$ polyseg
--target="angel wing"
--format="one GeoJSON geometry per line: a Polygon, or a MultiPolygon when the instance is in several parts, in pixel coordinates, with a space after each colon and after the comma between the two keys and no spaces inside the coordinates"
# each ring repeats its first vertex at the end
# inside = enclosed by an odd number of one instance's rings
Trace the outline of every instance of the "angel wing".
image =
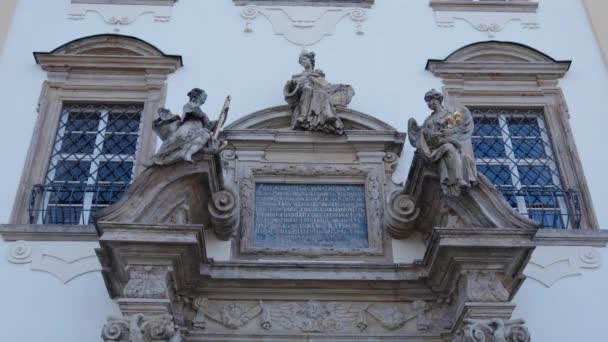
{"type": "Polygon", "coordinates": [[[410,118],[408,121],[408,136],[410,144],[414,147],[417,147],[417,142],[421,133],[421,128],[418,124],[416,120],[414,118],[410,118]]]}

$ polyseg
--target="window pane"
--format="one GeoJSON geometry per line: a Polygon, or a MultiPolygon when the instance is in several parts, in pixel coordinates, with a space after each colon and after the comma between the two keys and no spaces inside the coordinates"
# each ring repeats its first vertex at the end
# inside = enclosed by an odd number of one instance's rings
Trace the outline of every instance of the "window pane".
{"type": "Polygon", "coordinates": [[[513,147],[513,151],[516,158],[523,158],[521,159],[530,158],[536,159],[539,158],[546,158],[545,147],[542,139],[531,139],[513,138],[511,140],[513,147]]]}
{"type": "Polygon", "coordinates": [[[568,228],[571,223],[575,225],[580,221],[580,212],[570,212],[570,208],[576,208],[576,203],[572,202],[576,195],[573,191],[561,188],[559,175],[553,157],[552,147],[549,138],[549,132],[545,128],[542,109],[502,108],[476,108],[471,110],[474,117],[475,128],[472,142],[479,172],[487,177],[502,193],[507,202],[513,207],[529,217],[542,223],[545,227],[568,228]]]}
{"type": "Polygon", "coordinates": [[[554,186],[550,168],[547,166],[518,166],[518,169],[521,183],[528,186],[532,185],[549,186],[554,186]]]}
{"type": "Polygon", "coordinates": [[[472,142],[474,151],[475,158],[502,158],[506,157],[506,152],[504,143],[502,139],[488,138],[472,138],[472,142]]]}
{"type": "Polygon", "coordinates": [[[142,105],[65,104],[61,117],[49,166],[45,185],[36,187],[33,193],[36,197],[30,209],[34,222],[81,224],[91,222],[93,211],[115,203],[123,194],[131,181],[140,128],[142,105]],[[35,203],[41,205],[37,208],[33,207],[35,203]]]}

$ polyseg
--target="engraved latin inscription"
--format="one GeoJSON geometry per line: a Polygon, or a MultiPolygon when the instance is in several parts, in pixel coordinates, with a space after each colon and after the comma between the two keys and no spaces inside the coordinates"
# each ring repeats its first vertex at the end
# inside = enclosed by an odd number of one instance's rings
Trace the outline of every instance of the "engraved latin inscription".
{"type": "Polygon", "coordinates": [[[365,189],[363,185],[288,184],[257,183],[255,194],[254,246],[265,248],[368,248],[368,234],[365,197],[365,189]]]}

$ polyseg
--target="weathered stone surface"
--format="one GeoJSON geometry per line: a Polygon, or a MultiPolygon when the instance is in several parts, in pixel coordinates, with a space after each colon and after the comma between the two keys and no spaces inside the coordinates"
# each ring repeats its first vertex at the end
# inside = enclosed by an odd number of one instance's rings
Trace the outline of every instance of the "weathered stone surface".
{"type": "Polygon", "coordinates": [[[147,316],[140,314],[126,317],[109,317],[107,323],[103,327],[101,336],[103,341],[110,342],[178,342],[182,340],[179,337],[171,315],[147,316]]]}
{"type": "Polygon", "coordinates": [[[344,126],[336,111],[336,106],[347,106],[350,102],[355,93],[351,86],[341,84],[333,85],[325,80],[325,73],[319,69],[315,69],[315,52],[302,51],[299,57],[299,62],[304,68],[304,72],[292,76],[292,79],[288,81],[284,87],[284,95],[286,102],[292,107],[292,114],[291,127],[296,130],[315,131],[337,134],[344,134],[344,126]]]}

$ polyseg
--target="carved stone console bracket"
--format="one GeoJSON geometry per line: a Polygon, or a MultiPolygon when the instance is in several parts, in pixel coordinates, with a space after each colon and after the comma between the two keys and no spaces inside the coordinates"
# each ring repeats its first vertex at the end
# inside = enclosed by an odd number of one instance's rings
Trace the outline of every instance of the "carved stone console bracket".
{"type": "Polygon", "coordinates": [[[136,179],[122,199],[112,206],[100,212],[97,217],[97,221],[112,222],[126,222],[140,224],[152,224],[183,225],[196,224],[213,229],[219,239],[226,240],[232,236],[239,223],[239,206],[235,195],[223,187],[223,177],[220,159],[219,155],[211,155],[203,153],[195,154],[193,163],[181,162],[169,165],[149,167],[136,179]]]}
{"type": "Polygon", "coordinates": [[[142,314],[136,314],[131,316],[119,317],[109,317],[102,330],[101,336],[103,341],[110,342],[177,342],[181,341],[180,335],[174,323],[172,315],[165,315],[149,316],[142,314]]]}

